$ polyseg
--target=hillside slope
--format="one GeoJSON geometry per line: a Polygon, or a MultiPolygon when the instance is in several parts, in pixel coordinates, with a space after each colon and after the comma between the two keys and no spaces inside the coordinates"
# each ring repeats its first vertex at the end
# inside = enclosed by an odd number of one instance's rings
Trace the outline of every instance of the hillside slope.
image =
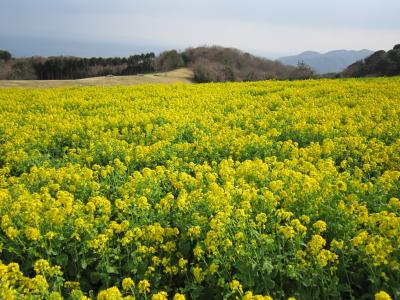
{"type": "Polygon", "coordinates": [[[162,52],[157,57],[154,53],[108,58],[95,57],[87,58],[60,56],[48,57],[28,57],[4,59],[0,59],[0,86],[30,86],[34,87],[61,86],[112,85],[121,84],[125,85],[143,83],[187,81],[204,82],[247,81],[252,81],[272,79],[305,79],[315,77],[311,69],[285,65],[278,61],[269,60],[237,49],[218,46],[202,46],[195,48],[190,48],[180,51],[174,49],[162,52]],[[191,73],[185,75],[169,74],[172,79],[154,78],[154,72],[162,73],[186,67],[186,72],[191,73]],[[45,80],[47,81],[25,82],[19,80],[45,80]],[[110,74],[118,76],[116,79],[111,77],[103,78],[110,74]],[[1,83],[1,79],[10,81],[1,83]],[[149,74],[144,76],[138,76],[138,74],[149,74]],[[188,69],[194,70],[192,74],[188,69]],[[53,80],[64,80],[59,82],[53,80]]]}
{"type": "Polygon", "coordinates": [[[151,83],[175,83],[179,82],[188,83],[192,83],[193,73],[189,68],[182,68],[174,70],[168,72],[145,74],[141,76],[133,75],[128,76],[96,77],[73,80],[0,80],[0,87],[21,87],[44,88],[56,87],[83,86],[102,86],[133,85],[151,83]]]}
{"type": "Polygon", "coordinates": [[[181,53],[185,65],[193,68],[195,82],[213,82],[236,81],[253,81],[271,79],[303,79],[311,77],[314,74],[309,74],[299,68],[291,66],[287,66],[278,61],[269,60],[261,57],[255,56],[234,48],[228,48],[217,46],[205,47],[190,48],[181,53]]]}
{"type": "Polygon", "coordinates": [[[341,74],[345,77],[353,77],[392,76],[400,75],[400,44],[396,44],[392,49],[387,52],[383,50],[377,51],[363,60],[360,60],[347,67],[341,74]]]}

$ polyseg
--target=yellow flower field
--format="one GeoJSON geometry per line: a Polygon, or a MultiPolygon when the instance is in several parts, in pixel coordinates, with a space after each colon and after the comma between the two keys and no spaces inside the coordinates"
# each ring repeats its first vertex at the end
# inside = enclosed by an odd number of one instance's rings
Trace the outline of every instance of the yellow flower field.
{"type": "Polygon", "coordinates": [[[33,89],[0,89],[0,299],[251,299],[400,299],[400,78],[298,81],[290,82],[279,81],[193,85],[146,85],[134,87],[33,89]]]}

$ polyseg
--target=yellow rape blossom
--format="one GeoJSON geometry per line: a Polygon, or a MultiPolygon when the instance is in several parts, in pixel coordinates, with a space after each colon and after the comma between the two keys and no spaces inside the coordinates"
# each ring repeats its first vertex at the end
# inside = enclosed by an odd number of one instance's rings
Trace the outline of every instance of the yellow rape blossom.
{"type": "Polygon", "coordinates": [[[117,287],[112,287],[105,290],[101,291],[100,291],[97,297],[97,300],[113,300],[111,299],[118,300],[122,300],[123,298],[121,293],[117,287]]]}
{"type": "Polygon", "coordinates": [[[168,294],[164,291],[160,292],[157,292],[159,293],[152,295],[152,298],[150,299],[155,300],[168,300],[168,294]]]}
{"type": "Polygon", "coordinates": [[[186,300],[186,298],[184,294],[176,293],[173,298],[173,300],[186,300]]]}
{"type": "Polygon", "coordinates": [[[400,276],[399,250],[400,240],[399,162],[400,144],[400,77],[383,78],[288,81],[268,81],[233,83],[188,84],[46,89],[0,89],[0,257],[0,299],[126,299],[184,299],[188,297],[205,297],[210,291],[218,298],[228,298],[270,300],[268,293],[282,299],[294,295],[301,300],[310,296],[304,282],[321,298],[346,297],[351,294],[364,298],[390,299],[392,290],[376,291],[377,284],[394,285],[392,279],[400,276]],[[350,284],[346,274],[360,273],[364,276],[353,276],[350,284]],[[353,287],[365,287],[354,292],[353,287]]]}
{"type": "Polygon", "coordinates": [[[316,231],[319,233],[323,233],[322,232],[326,231],[327,227],[327,226],[326,222],[322,221],[323,220],[319,220],[317,221],[313,224],[313,228],[317,230],[316,231]]]}
{"type": "Polygon", "coordinates": [[[384,291],[381,291],[375,294],[375,300],[392,300],[391,296],[384,291]]]}
{"type": "Polygon", "coordinates": [[[128,290],[134,287],[134,285],[135,285],[133,280],[131,280],[133,279],[129,277],[122,279],[122,286],[123,290],[127,291],[128,290]]]}
{"type": "Polygon", "coordinates": [[[141,294],[145,294],[150,292],[150,284],[148,280],[144,279],[144,280],[139,281],[137,287],[138,285],[138,289],[141,294]]]}

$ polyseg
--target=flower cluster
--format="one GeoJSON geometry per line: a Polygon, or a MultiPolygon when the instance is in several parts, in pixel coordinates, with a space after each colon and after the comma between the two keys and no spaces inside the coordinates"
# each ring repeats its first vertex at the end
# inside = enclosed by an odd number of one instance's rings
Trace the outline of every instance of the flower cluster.
{"type": "Polygon", "coordinates": [[[316,299],[323,298],[398,299],[400,288],[400,78],[255,82],[194,85],[149,85],[136,87],[35,89],[0,89],[0,299],[175,299],[316,299]]]}

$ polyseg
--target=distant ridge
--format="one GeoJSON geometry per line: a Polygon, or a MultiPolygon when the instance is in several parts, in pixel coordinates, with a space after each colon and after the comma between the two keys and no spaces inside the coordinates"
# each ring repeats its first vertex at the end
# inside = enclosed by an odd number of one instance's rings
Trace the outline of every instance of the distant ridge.
{"type": "Polygon", "coordinates": [[[298,55],[293,56],[289,56],[278,58],[277,60],[287,65],[297,66],[298,62],[303,62],[311,67],[315,72],[319,74],[332,73],[337,73],[343,71],[347,67],[357,61],[363,59],[367,57],[374,52],[370,50],[364,49],[359,51],[353,50],[336,50],[330,51],[326,53],[321,53],[313,51],[306,51],[298,55]]]}

